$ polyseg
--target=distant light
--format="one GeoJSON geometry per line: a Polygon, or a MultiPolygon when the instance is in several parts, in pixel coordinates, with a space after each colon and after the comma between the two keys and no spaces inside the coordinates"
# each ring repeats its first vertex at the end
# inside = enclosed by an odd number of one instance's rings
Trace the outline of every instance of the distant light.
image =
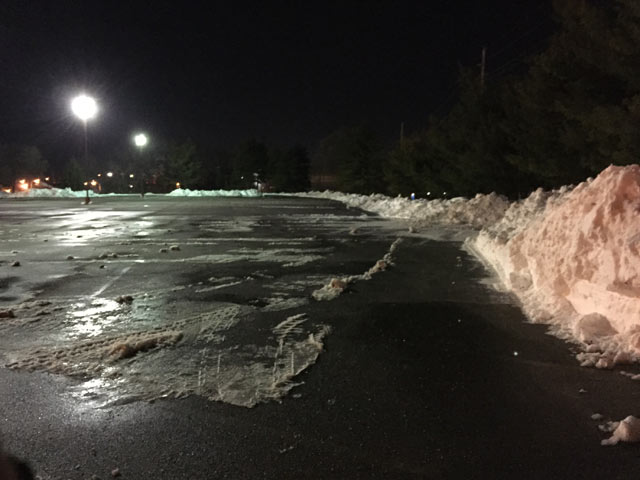
{"type": "Polygon", "coordinates": [[[85,181],[83,184],[84,186],[88,186],[88,182],[85,181]]]}
{"type": "Polygon", "coordinates": [[[430,196],[431,194],[430,190],[428,193],[427,191],[427,196],[430,196]]]}
{"type": "Polygon", "coordinates": [[[6,193],[11,193],[11,188],[7,187],[3,188],[2,187],[2,191],[6,193]]]}
{"type": "Polygon", "coordinates": [[[47,181],[47,183],[50,179],[50,177],[45,177],[45,181],[47,181]]]}
{"type": "Polygon", "coordinates": [[[91,180],[91,186],[95,187],[97,185],[97,181],[95,180],[91,180]]]}
{"type": "Polygon", "coordinates": [[[19,182],[21,184],[26,184],[26,179],[20,179],[19,182]]]}
{"type": "Polygon", "coordinates": [[[179,188],[177,189],[181,188],[181,184],[180,182],[176,182],[176,188],[179,188]]]}
{"type": "Polygon", "coordinates": [[[20,190],[25,190],[25,191],[29,189],[29,185],[28,184],[21,181],[18,186],[20,190]]]}
{"type": "Polygon", "coordinates": [[[100,173],[98,173],[97,176],[100,177],[103,175],[100,173]]]}
{"type": "Polygon", "coordinates": [[[518,356],[518,352],[516,351],[514,351],[513,354],[514,356],[518,356]]]}
{"type": "Polygon", "coordinates": [[[134,178],[134,174],[132,173],[130,174],[129,175],[130,178],[134,178]]]}
{"type": "Polygon", "coordinates": [[[415,200],[415,193],[411,193],[410,198],[412,199],[410,200],[415,200]]]}
{"type": "Polygon", "coordinates": [[[77,117],[86,122],[87,120],[92,119],[96,115],[98,110],[96,102],[92,97],[83,94],[74,98],[71,103],[71,108],[73,112],[77,117]]]}
{"type": "Polygon", "coordinates": [[[447,193],[446,191],[442,193],[444,194],[442,195],[445,195],[446,197],[447,193]]]}
{"type": "Polygon", "coordinates": [[[129,184],[129,188],[132,189],[133,187],[133,185],[129,184]]]}
{"type": "Polygon", "coordinates": [[[143,147],[148,144],[148,139],[146,135],[143,133],[139,133],[134,136],[134,142],[137,147],[143,147]]]}
{"type": "Polygon", "coordinates": [[[113,172],[109,172],[105,175],[107,175],[107,177],[111,178],[113,176],[113,172]]]}
{"type": "Polygon", "coordinates": [[[39,185],[41,180],[38,178],[36,179],[34,179],[32,183],[35,185],[39,185]]]}

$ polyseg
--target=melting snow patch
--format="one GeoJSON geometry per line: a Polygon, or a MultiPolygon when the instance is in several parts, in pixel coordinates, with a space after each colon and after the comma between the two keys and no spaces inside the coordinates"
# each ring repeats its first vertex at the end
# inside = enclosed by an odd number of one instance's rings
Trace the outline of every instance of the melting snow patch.
{"type": "MultiPolygon", "coordinates": [[[[6,366],[16,369],[39,370],[83,378],[83,382],[72,388],[70,394],[94,406],[117,405],[137,400],[150,400],[165,397],[181,398],[190,395],[199,395],[208,399],[248,407],[271,400],[278,400],[298,384],[296,377],[316,361],[323,348],[324,339],[329,332],[329,326],[311,324],[305,314],[288,317],[273,327],[270,335],[257,335],[255,344],[245,342],[247,323],[239,324],[256,310],[243,305],[219,303],[213,305],[184,303],[169,289],[135,294],[136,302],[128,308],[122,308],[118,301],[98,298],[80,299],[64,298],[23,302],[10,310],[16,314],[0,321],[0,349],[6,366]],[[186,311],[187,306],[204,311],[176,317],[176,312],[186,311]],[[41,315],[45,306],[47,314],[41,315]]],[[[134,295],[117,297],[126,305],[134,295]]]]}

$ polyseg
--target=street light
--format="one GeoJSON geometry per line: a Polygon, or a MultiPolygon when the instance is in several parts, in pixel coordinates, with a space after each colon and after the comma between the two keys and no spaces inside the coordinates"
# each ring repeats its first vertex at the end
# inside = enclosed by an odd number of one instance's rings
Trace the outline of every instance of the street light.
{"type": "Polygon", "coordinates": [[[137,147],[138,147],[141,151],[143,147],[147,145],[148,141],[148,137],[143,133],[139,133],[134,136],[134,142],[137,147]]]}
{"type": "MultiPolygon", "coordinates": [[[[148,143],[148,137],[143,133],[139,133],[134,135],[133,139],[135,144],[137,148],[138,147],[140,159],[142,159],[142,153],[143,149],[148,143]]],[[[141,192],[141,196],[144,197],[144,172],[141,164],[140,184],[141,192]]],[[[133,178],[133,174],[131,174],[130,177],[133,178]]]]}
{"type": "MultiPolygon", "coordinates": [[[[92,119],[96,116],[98,109],[96,101],[92,97],[82,94],[73,99],[71,102],[71,111],[83,122],[84,132],[84,159],[85,167],[88,168],[88,151],[87,128],[87,121],[92,119]]],[[[90,204],[88,184],[86,190],[85,204],[90,204]]]]}

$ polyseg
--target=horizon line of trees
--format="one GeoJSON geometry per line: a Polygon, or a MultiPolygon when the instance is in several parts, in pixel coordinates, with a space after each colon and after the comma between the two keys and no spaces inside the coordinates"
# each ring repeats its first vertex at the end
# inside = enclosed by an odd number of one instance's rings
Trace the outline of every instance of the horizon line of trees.
{"type": "Polygon", "coordinates": [[[55,186],[83,190],[85,181],[98,180],[104,193],[138,191],[167,192],[179,187],[194,189],[244,189],[261,187],[283,192],[301,191],[309,188],[309,156],[305,148],[297,145],[289,148],[272,147],[251,138],[231,150],[208,151],[200,148],[190,139],[179,143],[158,141],[144,150],[125,149],[98,156],[90,155],[87,161],[72,157],[55,172],[35,146],[0,144],[0,186],[12,187],[19,178],[29,179],[51,177],[55,186]]]}

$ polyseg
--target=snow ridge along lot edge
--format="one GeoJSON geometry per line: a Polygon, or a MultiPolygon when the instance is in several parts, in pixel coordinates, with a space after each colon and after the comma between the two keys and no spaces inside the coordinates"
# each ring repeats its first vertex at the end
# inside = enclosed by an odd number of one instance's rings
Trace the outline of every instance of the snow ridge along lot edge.
{"type": "Polygon", "coordinates": [[[637,220],[640,212],[640,165],[622,167],[610,166],[594,178],[575,186],[548,192],[539,189],[523,200],[512,202],[494,193],[486,195],[480,194],[471,199],[459,198],[431,200],[411,200],[400,197],[392,198],[381,195],[364,196],[334,192],[313,192],[299,195],[331,199],[387,217],[403,218],[409,221],[413,228],[428,225],[467,225],[480,232],[471,230],[464,245],[487,266],[494,270],[502,286],[516,295],[531,321],[551,325],[551,332],[563,339],[580,345],[583,351],[577,356],[582,365],[609,368],[616,364],[633,362],[640,358],[640,224],[637,220]]]}

